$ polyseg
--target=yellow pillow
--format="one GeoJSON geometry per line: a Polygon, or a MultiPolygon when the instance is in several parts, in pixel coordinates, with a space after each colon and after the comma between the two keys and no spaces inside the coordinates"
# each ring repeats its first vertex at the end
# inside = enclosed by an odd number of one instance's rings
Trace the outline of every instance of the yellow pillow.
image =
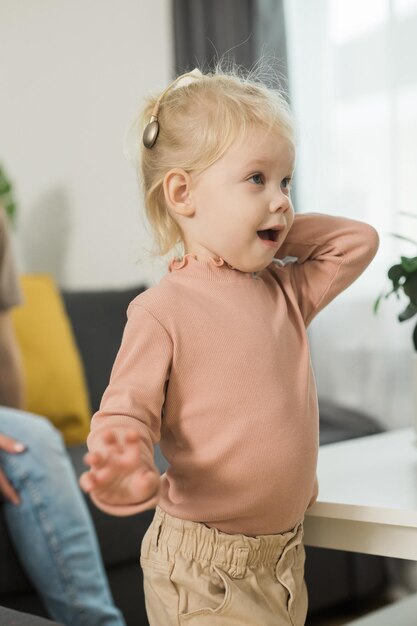
{"type": "Polygon", "coordinates": [[[15,330],[22,354],[25,379],[25,410],[47,417],[62,433],[67,444],[83,443],[88,435],[91,412],[82,364],[69,319],[67,315],[59,292],[52,278],[47,275],[36,274],[21,276],[21,285],[24,297],[24,304],[14,309],[12,313],[15,330]]]}

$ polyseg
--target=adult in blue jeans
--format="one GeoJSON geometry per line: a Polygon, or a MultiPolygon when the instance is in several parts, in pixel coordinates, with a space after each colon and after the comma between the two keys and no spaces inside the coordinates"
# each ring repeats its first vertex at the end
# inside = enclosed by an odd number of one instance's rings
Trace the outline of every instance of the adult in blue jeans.
{"type": "Polygon", "coordinates": [[[46,419],[11,408],[0,407],[0,489],[5,499],[3,507],[8,530],[23,567],[40,595],[51,617],[55,620],[69,626],[123,626],[124,621],[118,609],[114,606],[103,567],[95,533],[85,502],[81,494],[60,434],[46,419]]]}
{"type": "Polygon", "coordinates": [[[23,567],[42,599],[51,618],[67,626],[125,626],[124,618],[113,603],[93,525],[60,434],[46,419],[19,410],[23,402],[23,380],[20,356],[10,317],[10,311],[21,299],[9,243],[5,213],[0,205],[0,496],[9,532],[23,567]]]}

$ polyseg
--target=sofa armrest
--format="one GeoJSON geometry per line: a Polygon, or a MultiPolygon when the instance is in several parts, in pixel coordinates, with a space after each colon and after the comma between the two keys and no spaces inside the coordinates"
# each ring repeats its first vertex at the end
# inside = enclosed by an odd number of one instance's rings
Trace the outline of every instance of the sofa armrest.
{"type": "Polygon", "coordinates": [[[342,406],[331,400],[319,396],[320,434],[320,445],[322,445],[379,433],[385,430],[381,424],[373,417],[362,411],[342,406]]]}

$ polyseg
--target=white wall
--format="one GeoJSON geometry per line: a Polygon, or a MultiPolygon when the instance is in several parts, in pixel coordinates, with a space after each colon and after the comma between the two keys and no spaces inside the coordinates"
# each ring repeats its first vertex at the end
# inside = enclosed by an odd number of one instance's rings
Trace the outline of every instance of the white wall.
{"type": "Polygon", "coordinates": [[[14,183],[20,210],[16,243],[22,271],[50,271],[62,286],[77,288],[116,286],[154,282],[163,272],[160,264],[149,262],[144,248],[152,245],[141,215],[143,210],[133,168],[123,154],[124,134],[145,94],[162,88],[171,80],[172,62],[171,5],[170,0],[40,0],[0,0],[0,56],[2,60],[0,123],[0,160],[14,183]]]}

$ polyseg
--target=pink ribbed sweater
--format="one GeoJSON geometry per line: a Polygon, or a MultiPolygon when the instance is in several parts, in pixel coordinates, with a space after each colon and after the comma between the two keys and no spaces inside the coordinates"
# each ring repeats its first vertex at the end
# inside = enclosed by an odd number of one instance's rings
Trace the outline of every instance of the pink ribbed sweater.
{"type": "MultiPolygon", "coordinates": [[[[121,346],[100,409],[92,418],[88,445],[91,450],[100,449],[100,433],[103,427],[111,427],[118,433],[128,426],[141,433],[148,455],[153,455],[153,445],[158,442],[171,467],[161,478],[160,507],[175,517],[206,523],[224,532],[252,535],[278,533],[291,529],[303,518],[306,510],[317,498],[318,410],[316,387],[310,359],[306,328],[317,313],[357,278],[372,260],[378,248],[378,234],[374,228],[364,223],[346,218],[311,213],[296,215],[294,223],[273,262],[264,270],[253,274],[239,271],[220,260],[199,261],[192,254],[171,262],[167,273],[160,282],[135,298],[128,307],[128,318],[121,346]]],[[[126,515],[155,507],[156,497],[141,503],[118,507],[94,500],[105,511],[118,515],[126,515]]]]}

